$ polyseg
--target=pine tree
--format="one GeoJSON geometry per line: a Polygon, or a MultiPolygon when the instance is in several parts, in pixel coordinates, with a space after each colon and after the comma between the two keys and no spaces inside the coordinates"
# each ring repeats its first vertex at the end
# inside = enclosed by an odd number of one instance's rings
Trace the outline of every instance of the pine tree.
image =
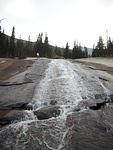
{"type": "Polygon", "coordinates": [[[17,41],[16,45],[17,57],[19,57],[21,59],[22,58],[26,58],[27,56],[27,50],[25,44],[21,38],[21,36],[17,41]]]}
{"type": "Polygon", "coordinates": [[[49,44],[47,33],[46,33],[44,42],[43,47],[43,56],[45,57],[52,58],[53,55],[52,50],[52,49],[49,44]]]}
{"type": "Polygon", "coordinates": [[[108,56],[112,56],[113,54],[113,44],[110,37],[109,38],[107,42],[107,54],[108,56]]]}
{"type": "Polygon", "coordinates": [[[55,47],[54,52],[56,56],[62,56],[62,54],[60,48],[59,49],[56,45],[55,47]]]}
{"type": "Polygon", "coordinates": [[[9,40],[7,36],[6,41],[6,52],[5,57],[9,57],[9,45],[10,47],[9,43],[10,45],[9,40]]]}
{"type": "Polygon", "coordinates": [[[95,57],[100,57],[105,55],[105,48],[102,37],[100,35],[98,43],[97,44],[97,45],[93,50],[92,56],[95,57]]]}
{"type": "Polygon", "coordinates": [[[7,57],[8,55],[8,44],[7,37],[1,30],[0,33],[0,57],[7,57]]]}
{"type": "Polygon", "coordinates": [[[66,46],[64,50],[64,58],[67,58],[65,59],[69,58],[69,46],[67,41],[66,46]]]}
{"type": "Polygon", "coordinates": [[[72,57],[73,59],[77,58],[76,54],[77,56],[77,45],[75,40],[74,45],[72,52],[72,57]]]}
{"type": "Polygon", "coordinates": [[[47,53],[49,52],[47,52],[49,48],[49,44],[47,43],[49,43],[47,34],[46,32],[44,43],[44,49],[43,47],[44,52],[45,53],[43,53],[45,57],[47,57],[47,53]]]}
{"type": "Polygon", "coordinates": [[[13,27],[12,32],[12,34],[10,38],[10,57],[15,57],[15,27],[13,27]]]}
{"type": "Polygon", "coordinates": [[[88,56],[88,51],[87,47],[84,47],[84,57],[87,58],[88,56]]]}
{"type": "Polygon", "coordinates": [[[24,51],[26,51],[25,54],[26,52],[26,57],[29,56],[27,57],[33,56],[33,51],[32,44],[30,40],[30,34],[28,37],[28,42],[27,40],[24,47],[24,51]]]}
{"type": "Polygon", "coordinates": [[[77,42],[74,42],[74,45],[72,53],[72,58],[74,59],[81,58],[85,57],[85,51],[82,51],[82,48],[80,43],[79,46],[77,42]]]}
{"type": "Polygon", "coordinates": [[[36,45],[37,43],[37,52],[38,52],[40,57],[43,57],[44,56],[43,47],[43,40],[42,42],[43,33],[40,33],[38,37],[37,41],[36,45]]]}
{"type": "Polygon", "coordinates": [[[1,24],[0,26],[0,35],[1,33],[1,24]]]}
{"type": "Polygon", "coordinates": [[[83,53],[82,49],[81,44],[79,44],[78,49],[78,57],[76,58],[82,58],[83,57],[83,53]]]}

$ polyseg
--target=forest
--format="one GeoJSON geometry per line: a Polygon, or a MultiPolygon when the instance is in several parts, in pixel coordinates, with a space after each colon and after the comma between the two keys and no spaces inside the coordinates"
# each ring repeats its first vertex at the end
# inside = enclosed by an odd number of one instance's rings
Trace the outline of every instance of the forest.
{"type": "MultiPolygon", "coordinates": [[[[73,49],[71,49],[67,41],[65,48],[62,48],[55,46],[50,45],[49,42],[47,33],[46,33],[43,41],[43,33],[39,33],[38,37],[35,43],[30,40],[30,36],[29,36],[27,41],[21,39],[21,37],[18,39],[15,38],[15,27],[12,28],[12,32],[11,36],[6,35],[0,25],[0,57],[6,57],[13,58],[17,57],[21,59],[21,58],[32,57],[36,57],[37,52],[38,52],[40,57],[55,58],[63,58],[68,59],[68,58],[72,59],[83,58],[91,57],[91,56],[88,55],[88,48],[86,47],[82,47],[81,44],[75,41],[74,40],[74,44],[73,49]]],[[[92,55],[92,57],[105,57],[109,56],[113,56],[113,42],[109,36],[109,38],[106,43],[107,43],[106,45],[103,41],[103,38],[100,36],[96,46],[93,46],[92,55]]]]}

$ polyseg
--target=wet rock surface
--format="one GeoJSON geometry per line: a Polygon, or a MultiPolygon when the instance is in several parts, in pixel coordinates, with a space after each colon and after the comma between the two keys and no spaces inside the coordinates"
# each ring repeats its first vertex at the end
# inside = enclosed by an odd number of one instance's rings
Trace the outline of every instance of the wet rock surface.
{"type": "Polygon", "coordinates": [[[15,121],[16,122],[20,120],[21,121],[23,117],[24,119],[25,113],[25,112],[21,110],[22,111],[18,110],[13,110],[11,111],[3,117],[0,118],[0,125],[2,126],[10,124],[14,122],[15,121]]]}
{"type": "Polygon", "coordinates": [[[8,109],[10,110],[15,109],[21,109],[19,110],[24,109],[30,108],[29,107],[28,103],[24,102],[16,103],[16,102],[13,104],[8,104],[10,105],[7,104],[3,107],[4,106],[0,107],[0,109],[5,109],[3,110],[8,109]]]}
{"type": "Polygon", "coordinates": [[[11,105],[15,103],[20,103],[24,102],[25,103],[29,103],[31,100],[33,96],[35,87],[40,81],[42,77],[43,76],[39,76],[43,74],[44,74],[46,67],[47,69],[47,63],[48,65],[49,61],[48,59],[42,59],[34,61],[34,62],[28,69],[23,72],[20,73],[13,76],[9,79],[4,82],[3,85],[7,85],[5,86],[0,86],[0,107],[7,105],[11,105]],[[10,86],[6,86],[8,85],[10,85],[10,86]]]}
{"type": "Polygon", "coordinates": [[[39,120],[50,119],[48,118],[56,117],[60,115],[60,107],[58,106],[47,106],[49,107],[45,107],[40,109],[36,111],[34,111],[34,113],[37,117],[39,120]]]}
{"type": "MultiPolygon", "coordinates": [[[[108,74],[105,71],[104,73],[98,70],[94,70],[83,65],[75,63],[71,63],[71,61],[65,60],[53,60],[49,63],[48,67],[45,72],[42,68],[48,66],[43,66],[49,61],[44,59],[36,63],[32,66],[31,71],[25,73],[24,76],[18,75],[19,80],[17,82],[15,78],[10,79],[10,84],[15,82],[19,83],[24,80],[29,79],[33,82],[29,84],[35,84],[35,89],[33,99],[29,102],[29,92],[27,91],[28,99],[22,100],[22,95],[20,95],[21,99],[17,98],[17,101],[14,103],[13,95],[9,105],[7,101],[0,101],[1,106],[8,106],[9,110],[8,114],[4,113],[4,117],[0,119],[5,118],[3,123],[6,124],[10,123],[9,125],[0,127],[0,146],[1,150],[42,150],[108,150],[113,150],[113,84],[113,76],[108,74]]],[[[21,91],[24,93],[27,85],[22,85],[21,91]]],[[[13,87],[20,90],[19,86],[13,87]]],[[[2,87],[5,88],[9,87],[2,87]]]]}
{"type": "Polygon", "coordinates": [[[53,100],[51,100],[50,103],[50,105],[56,105],[57,103],[57,101],[53,100]]]}
{"type": "Polygon", "coordinates": [[[113,105],[109,105],[111,106],[107,106],[101,110],[97,111],[89,110],[88,109],[83,111],[84,112],[77,112],[67,117],[67,121],[66,122],[67,128],[69,128],[69,131],[65,138],[66,144],[64,148],[62,149],[67,150],[75,150],[73,149],[82,150],[107,150],[105,149],[112,150],[113,148],[113,142],[112,144],[113,136],[113,118],[111,114],[113,113],[113,105]]]}
{"type": "Polygon", "coordinates": [[[24,103],[17,103],[9,105],[7,105],[3,107],[0,108],[0,110],[2,114],[0,116],[0,125],[3,126],[10,124],[14,122],[20,121],[23,120],[24,117],[25,119],[26,113],[25,111],[28,110],[32,110],[33,108],[30,104],[26,103],[22,102],[24,103]]]}
{"type": "Polygon", "coordinates": [[[99,110],[107,106],[108,105],[109,105],[113,104],[113,95],[112,94],[107,96],[104,95],[106,94],[101,94],[97,95],[97,93],[94,97],[94,98],[98,98],[96,99],[86,100],[86,99],[82,101],[79,103],[78,104],[75,108],[74,111],[77,112],[75,111],[80,111],[84,109],[99,110]]]}

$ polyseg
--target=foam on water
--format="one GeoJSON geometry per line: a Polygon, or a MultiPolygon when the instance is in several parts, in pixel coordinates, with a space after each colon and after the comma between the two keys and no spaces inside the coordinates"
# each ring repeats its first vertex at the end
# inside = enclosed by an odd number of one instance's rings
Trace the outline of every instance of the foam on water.
{"type": "Polygon", "coordinates": [[[83,89],[80,89],[84,86],[79,84],[81,84],[80,76],[79,78],[78,74],[74,71],[75,67],[73,64],[68,61],[64,60],[52,60],[50,64],[49,63],[49,67],[47,70],[44,78],[37,87],[36,89],[34,99],[33,97],[34,105],[35,109],[40,109],[40,108],[45,106],[45,105],[49,106],[52,99],[57,101],[57,105],[61,106],[61,109],[62,107],[64,114],[62,115],[66,114],[67,115],[66,113],[71,111],[78,103],[78,102],[82,100],[82,98],[80,92],[83,89]]]}

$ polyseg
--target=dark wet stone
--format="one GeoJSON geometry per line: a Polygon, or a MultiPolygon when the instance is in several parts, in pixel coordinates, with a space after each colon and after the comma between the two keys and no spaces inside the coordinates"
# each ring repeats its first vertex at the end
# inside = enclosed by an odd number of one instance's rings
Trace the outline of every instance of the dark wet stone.
{"type": "Polygon", "coordinates": [[[10,109],[26,109],[30,106],[27,105],[29,104],[25,102],[19,102],[21,103],[16,103],[4,106],[10,109]]]}
{"type": "Polygon", "coordinates": [[[97,105],[92,106],[88,107],[93,110],[98,110],[105,106],[106,104],[105,100],[104,102],[100,103],[95,104],[97,105]]]}
{"type": "Polygon", "coordinates": [[[88,98],[85,96],[83,96],[82,99],[86,100],[88,98]]]}
{"type": "Polygon", "coordinates": [[[81,109],[78,107],[74,109],[74,113],[75,111],[78,112],[81,110],[81,109]]]}
{"type": "Polygon", "coordinates": [[[106,99],[97,99],[95,100],[96,104],[96,105],[89,106],[90,109],[94,110],[98,110],[106,106],[106,104],[109,104],[113,102],[113,95],[109,95],[109,97],[108,95],[106,99]]]}
{"type": "Polygon", "coordinates": [[[34,113],[37,117],[39,120],[50,119],[48,118],[56,117],[60,115],[60,107],[56,106],[47,106],[49,107],[45,107],[40,109],[36,111],[34,111],[34,113]]]}
{"type": "Polygon", "coordinates": [[[2,126],[10,124],[15,121],[20,120],[24,117],[25,113],[25,112],[18,110],[13,110],[11,111],[7,114],[4,116],[0,118],[0,125],[2,125],[2,126]]]}
{"type": "Polygon", "coordinates": [[[108,97],[106,93],[101,93],[103,94],[95,94],[95,99],[101,99],[106,100],[107,98],[108,97]]]}
{"type": "Polygon", "coordinates": [[[18,103],[7,105],[0,106],[0,110],[16,110],[14,109],[23,110],[33,110],[33,106],[30,104],[22,102],[23,103],[18,103]]]}
{"type": "Polygon", "coordinates": [[[57,101],[53,100],[51,100],[50,105],[56,105],[57,103],[57,101]]]}
{"type": "Polygon", "coordinates": [[[113,94],[109,96],[111,97],[110,98],[111,102],[113,102],[113,94]]]}
{"type": "Polygon", "coordinates": [[[29,110],[33,110],[33,105],[29,104],[28,104],[26,105],[25,105],[24,109],[29,110]]]}
{"type": "Polygon", "coordinates": [[[43,103],[44,106],[48,106],[48,103],[46,102],[43,103]]]}
{"type": "Polygon", "coordinates": [[[95,99],[99,99],[103,98],[103,95],[101,94],[96,94],[95,97],[95,99]]]}
{"type": "Polygon", "coordinates": [[[104,81],[109,81],[109,80],[102,77],[100,77],[98,78],[104,81]]]}

